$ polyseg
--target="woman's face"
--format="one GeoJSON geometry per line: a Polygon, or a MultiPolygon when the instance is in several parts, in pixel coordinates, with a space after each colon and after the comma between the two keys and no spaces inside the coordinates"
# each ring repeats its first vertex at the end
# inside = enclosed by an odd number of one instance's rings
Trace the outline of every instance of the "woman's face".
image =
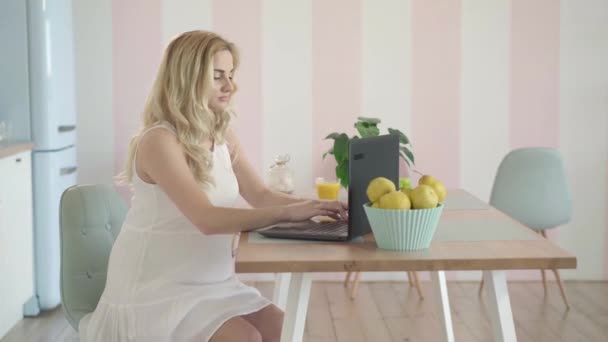
{"type": "Polygon", "coordinates": [[[215,53],[213,60],[213,81],[211,95],[209,101],[209,108],[215,112],[221,112],[225,110],[228,105],[235,88],[232,82],[234,65],[233,64],[233,58],[231,52],[227,50],[223,50],[215,53]]]}

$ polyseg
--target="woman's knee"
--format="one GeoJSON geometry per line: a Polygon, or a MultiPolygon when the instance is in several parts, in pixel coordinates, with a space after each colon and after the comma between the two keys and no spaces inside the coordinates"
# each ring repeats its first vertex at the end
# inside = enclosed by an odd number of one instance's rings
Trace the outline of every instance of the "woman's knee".
{"type": "Polygon", "coordinates": [[[279,342],[282,329],[284,317],[284,315],[283,311],[274,306],[273,306],[270,323],[272,327],[272,332],[271,337],[277,341],[279,342]]]}
{"type": "Polygon", "coordinates": [[[283,311],[279,309],[274,305],[269,305],[259,311],[243,316],[246,320],[254,326],[261,334],[264,342],[271,342],[280,340],[281,333],[284,316],[283,311]]]}
{"type": "Polygon", "coordinates": [[[244,335],[245,341],[250,342],[263,342],[263,339],[261,334],[255,327],[251,326],[244,335]]]}
{"type": "Polygon", "coordinates": [[[235,317],[226,321],[215,333],[210,340],[210,342],[229,342],[233,341],[256,342],[263,342],[262,334],[249,322],[241,317],[235,317]]]}

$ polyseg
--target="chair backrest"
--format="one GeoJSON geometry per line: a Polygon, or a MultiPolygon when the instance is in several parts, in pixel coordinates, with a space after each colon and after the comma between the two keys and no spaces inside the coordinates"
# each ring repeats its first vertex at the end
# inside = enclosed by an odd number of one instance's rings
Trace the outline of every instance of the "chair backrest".
{"type": "Polygon", "coordinates": [[[564,164],[560,154],[556,149],[541,147],[515,149],[507,154],[501,162],[496,175],[490,199],[490,204],[530,228],[536,230],[550,229],[569,222],[571,215],[571,199],[564,164]]]}
{"type": "Polygon", "coordinates": [[[61,253],[61,296],[64,312],[70,324],[77,330],[80,319],[88,313],[94,311],[105,286],[108,261],[112,246],[120,230],[128,208],[111,186],[103,185],[76,185],[65,190],[61,198],[60,207],[61,253]]]}

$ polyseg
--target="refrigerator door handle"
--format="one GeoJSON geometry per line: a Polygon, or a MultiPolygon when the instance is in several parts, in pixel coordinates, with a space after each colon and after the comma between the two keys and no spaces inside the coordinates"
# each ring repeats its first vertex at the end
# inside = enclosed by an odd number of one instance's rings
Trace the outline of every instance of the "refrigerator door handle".
{"type": "Polygon", "coordinates": [[[63,168],[60,169],[60,175],[63,176],[69,175],[74,173],[77,171],[77,167],[75,166],[71,167],[67,167],[63,168]]]}
{"type": "Polygon", "coordinates": [[[60,133],[64,133],[68,132],[73,131],[76,129],[76,125],[60,125],[62,126],[58,126],[58,132],[60,133]]]}

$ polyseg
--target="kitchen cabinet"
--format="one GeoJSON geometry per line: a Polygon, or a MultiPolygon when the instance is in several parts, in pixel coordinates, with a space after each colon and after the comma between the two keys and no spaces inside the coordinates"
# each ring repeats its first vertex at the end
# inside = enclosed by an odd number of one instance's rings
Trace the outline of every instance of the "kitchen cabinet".
{"type": "Polygon", "coordinates": [[[23,318],[23,304],[32,297],[34,292],[33,249],[32,173],[31,168],[31,151],[27,151],[0,158],[0,337],[23,318]]]}

